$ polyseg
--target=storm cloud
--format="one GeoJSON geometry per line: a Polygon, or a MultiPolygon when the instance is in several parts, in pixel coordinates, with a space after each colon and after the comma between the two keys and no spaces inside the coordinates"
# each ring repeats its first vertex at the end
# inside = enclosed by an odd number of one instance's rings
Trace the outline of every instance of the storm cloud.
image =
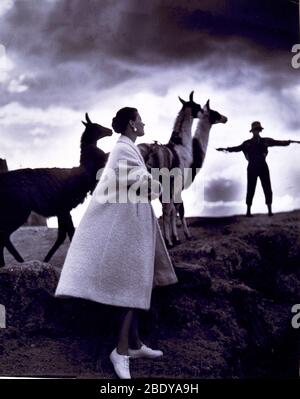
{"type": "Polygon", "coordinates": [[[184,65],[198,65],[202,74],[224,73],[226,79],[219,80],[219,84],[226,86],[249,83],[249,78],[244,71],[244,66],[254,64],[261,72],[256,84],[278,89],[296,83],[293,71],[287,72],[291,57],[289,53],[292,45],[297,42],[298,24],[297,4],[290,1],[250,1],[240,0],[184,1],[156,0],[146,1],[126,0],[122,1],[114,0],[46,0],[42,2],[16,0],[1,22],[0,36],[10,56],[23,74],[22,85],[30,87],[31,95],[29,100],[27,93],[7,92],[0,100],[3,104],[16,98],[25,103],[40,104],[69,102],[75,108],[87,103],[93,94],[138,77],[148,78],[157,73],[158,67],[179,68],[184,65]]]}
{"type": "MultiPolygon", "coordinates": [[[[247,130],[252,120],[260,118],[277,138],[299,138],[298,110],[300,98],[299,71],[291,67],[291,47],[299,41],[298,1],[280,0],[274,2],[267,0],[141,0],[49,0],[39,1],[5,0],[0,7],[0,41],[6,47],[7,68],[0,71],[0,114],[1,134],[0,157],[6,157],[12,168],[23,166],[72,165],[79,159],[80,121],[87,110],[100,124],[109,125],[116,110],[132,101],[132,105],[142,108],[149,134],[147,140],[156,139],[167,142],[179,107],[178,96],[186,97],[191,89],[195,89],[195,97],[202,104],[210,97],[216,109],[230,118],[226,126],[213,128],[212,147],[237,144],[245,139],[242,132],[247,130]],[[61,142],[68,143],[68,157],[59,146],[61,142]]],[[[210,148],[205,169],[212,180],[207,192],[207,202],[240,200],[237,180],[230,183],[231,174],[218,176],[218,162],[224,158],[210,148]]],[[[227,166],[241,162],[233,157],[225,160],[227,166]]],[[[297,171],[293,169],[291,186],[295,186],[297,171]]],[[[293,187],[290,191],[293,198],[299,191],[293,187]]],[[[107,143],[106,150],[111,149],[113,139],[107,143]]],[[[297,153],[292,149],[290,158],[294,159],[297,153]]]]}

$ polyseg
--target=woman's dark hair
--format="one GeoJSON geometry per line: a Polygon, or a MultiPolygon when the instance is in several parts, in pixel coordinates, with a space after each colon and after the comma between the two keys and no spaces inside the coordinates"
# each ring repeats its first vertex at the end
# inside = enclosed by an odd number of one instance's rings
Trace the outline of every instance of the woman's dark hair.
{"type": "Polygon", "coordinates": [[[113,118],[112,123],[112,127],[116,133],[124,133],[130,120],[135,120],[138,112],[136,108],[126,107],[124,107],[118,111],[115,117],[113,118]]]}

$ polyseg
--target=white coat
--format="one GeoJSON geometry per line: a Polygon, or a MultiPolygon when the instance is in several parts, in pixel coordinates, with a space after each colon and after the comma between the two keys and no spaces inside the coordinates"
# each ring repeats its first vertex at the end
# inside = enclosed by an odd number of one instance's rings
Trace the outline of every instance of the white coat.
{"type": "MultiPolygon", "coordinates": [[[[170,258],[161,233],[160,227],[152,206],[151,202],[144,203],[122,202],[112,203],[103,201],[104,186],[107,182],[108,171],[112,169],[117,172],[119,184],[121,180],[121,171],[120,160],[126,160],[128,173],[138,167],[141,172],[140,176],[132,175],[128,180],[127,190],[138,184],[141,188],[144,182],[153,177],[148,172],[142,156],[138,148],[129,137],[121,135],[110,154],[99,181],[94,191],[90,202],[75,232],[69,247],[55,294],[56,297],[79,297],[106,304],[132,308],[149,309],[153,287],[173,284],[178,281],[170,258]]],[[[115,193],[120,195],[121,191],[117,186],[115,193]]]]}

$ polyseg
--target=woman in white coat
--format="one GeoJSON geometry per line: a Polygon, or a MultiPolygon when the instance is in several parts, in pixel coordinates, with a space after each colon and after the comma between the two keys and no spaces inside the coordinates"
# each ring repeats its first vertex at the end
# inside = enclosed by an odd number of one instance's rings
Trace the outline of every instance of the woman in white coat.
{"type": "Polygon", "coordinates": [[[138,330],[138,311],[150,309],[152,287],[173,284],[178,281],[164,242],[159,225],[150,201],[158,197],[161,191],[161,185],[148,172],[142,156],[135,142],[136,138],[144,135],[144,125],[136,108],[125,107],[119,110],[113,120],[112,127],[116,132],[121,134],[107,161],[105,168],[99,171],[100,178],[87,209],[75,231],[62,270],[55,297],[79,297],[110,305],[121,307],[121,315],[119,335],[117,346],[110,355],[116,374],[121,378],[130,378],[129,359],[138,357],[155,358],[163,355],[162,351],[151,349],[141,342],[138,330]]]}

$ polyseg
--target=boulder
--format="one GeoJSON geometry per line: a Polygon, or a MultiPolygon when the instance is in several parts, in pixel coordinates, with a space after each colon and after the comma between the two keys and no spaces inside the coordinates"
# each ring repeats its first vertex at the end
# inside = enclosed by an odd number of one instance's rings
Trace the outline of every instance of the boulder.
{"type": "MultiPolygon", "coordinates": [[[[300,278],[299,211],[274,216],[271,222],[263,216],[257,216],[246,222],[243,217],[224,218],[216,220],[193,218],[189,222],[195,240],[186,241],[169,251],[179,279],[178,284],[154,288],[150,312],[141,312],[141,332],[147,343],[156,342],[167,353],[162,359],[151,366],[151,377],[220,378],[297,377],[298,369],[300,338],[299,330],[291,328],[292,306],[300,301],[300,278]]],[[[95,359],[100,354],[106,359],[117,339],[119,312],[117,308],[76,298],[58,299],[54,296],[61,268],[36,260],[14,265],[8,265],[0,269],[0,303],[5,305],[7,314],[6,329],[0,330],[0,368],[9,374],[22,366],[34,374],[42,367],[48,373],[56,369],[59,362],[61,371],[82,375],[82,364],[90,377],[110,375],[109,363],[105,360],[99,365],[95,359]],[[50,347],[50,362],[43,362],[44,354],[50,347]],[[25,346],[31,355],[26,357],[22,351],[25,346]]],[[[139,359],[135,376],[147,377],[150,363],[139,359]]]]}

